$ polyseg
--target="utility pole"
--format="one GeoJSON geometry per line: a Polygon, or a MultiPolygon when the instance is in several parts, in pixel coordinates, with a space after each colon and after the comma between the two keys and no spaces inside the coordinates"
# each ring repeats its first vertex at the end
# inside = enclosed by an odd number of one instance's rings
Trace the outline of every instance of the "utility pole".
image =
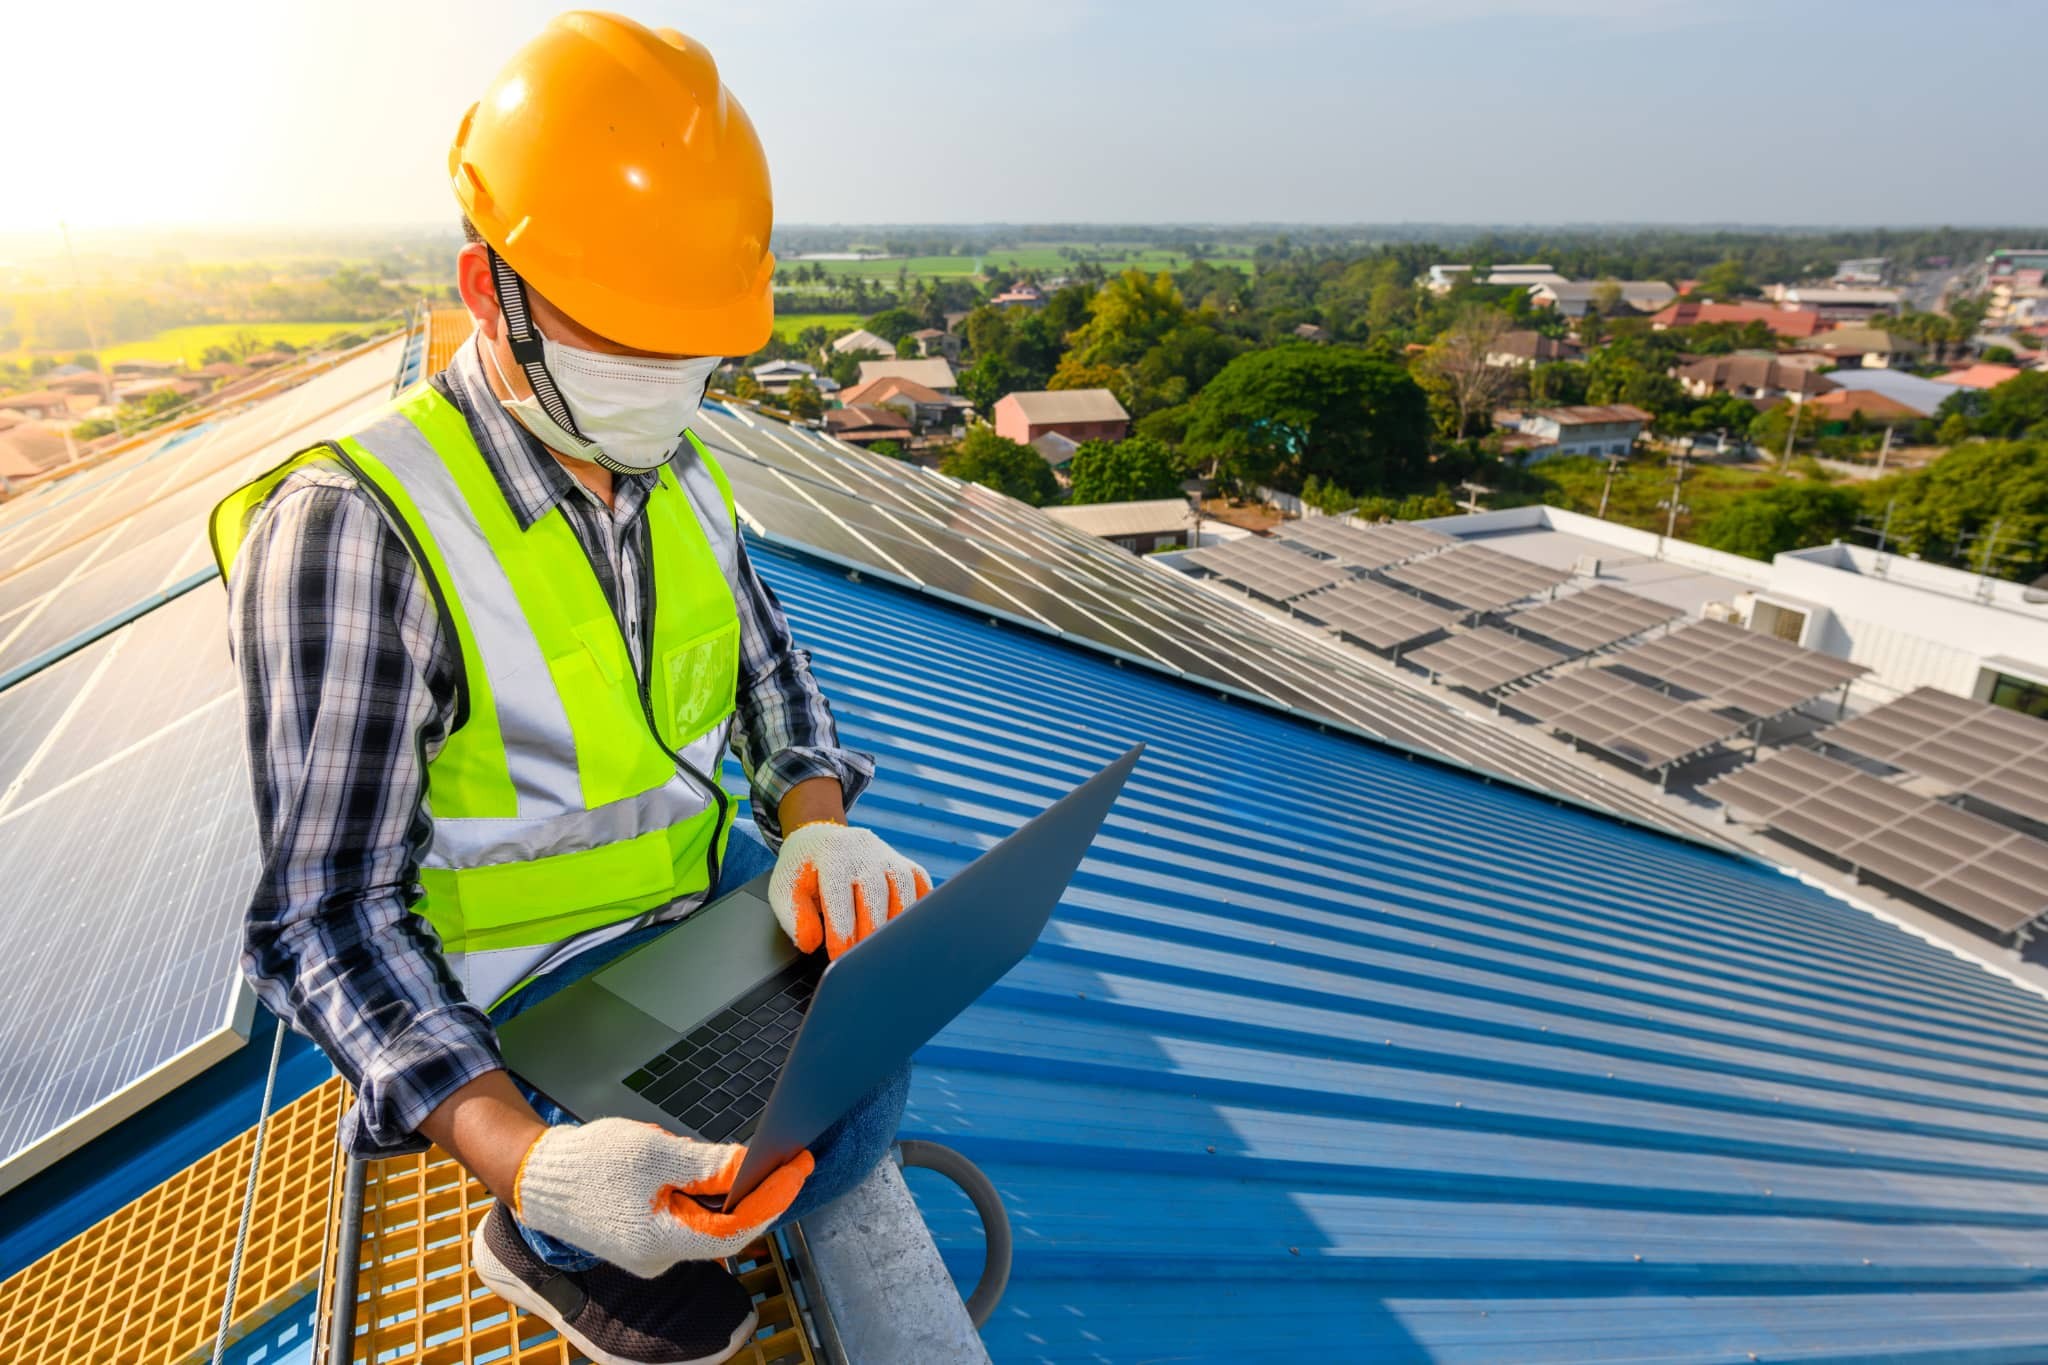
{"type": "Polygon", "coordinates": [[[1609,454],[1606,463],[1606,473],[1595,517],[1605,520],[1607,514],[1612,486],[1622,457],[1609,454]]]}
{"type": "Polygon", "coordinates": [[[1790,400],[1790,418],[1787,439],[1780,466],[1781,472],[1788,470],[1792,456],[1802,412],[1801,406],[1798,402],[1790,400]]]}
{"type": "Polygon", "coordinates": [[[1682,453],[1671,463],[1674,471],[1670,494],[1658,504],[1668,512],[1665,529],[1659,540],[1657,551],[1659,558],[1664,553],[1664,540],[1675,537],[1675,524],[1679,514],[1691,510],[1682,500],[1682,489],[1688,470],[1688,458],[1682,453]]]}
{"type": "Polygon", "coordinates": [[[1463,510],[1470,514],[1486,510],[1480,506],[1478,499],[1483,495],[1489,495],[1497,490],[1468,480],[1460,483],[1460,488],[1468,495],[1463,510]]]}
{"type": "Polygon", "coordinates": [[[1877,460],[1875,473],[1876,477],[1882,477],[1895,428],[1888,424],[1884,431],[1883,441],[1877,460]]]}

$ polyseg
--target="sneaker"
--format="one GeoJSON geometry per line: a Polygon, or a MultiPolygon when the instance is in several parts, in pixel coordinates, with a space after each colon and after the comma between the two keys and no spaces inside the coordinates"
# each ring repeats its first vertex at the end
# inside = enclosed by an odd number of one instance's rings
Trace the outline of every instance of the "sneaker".
{"type": "Polygon", "coordinates": [[[486,1286],[509,1303],[541,1318],[597,1365],[716,1365],[736,1354],[755,1332],[757,1318],[749,1293],[719,1261],[683,1261],[655,1278],[643,1279],[604,1263],[587,1272],[565,1272],[548,1265],[531,1251],[504,1207],[494,1204],[472,1237],[472,1265],[486,1286]]]}

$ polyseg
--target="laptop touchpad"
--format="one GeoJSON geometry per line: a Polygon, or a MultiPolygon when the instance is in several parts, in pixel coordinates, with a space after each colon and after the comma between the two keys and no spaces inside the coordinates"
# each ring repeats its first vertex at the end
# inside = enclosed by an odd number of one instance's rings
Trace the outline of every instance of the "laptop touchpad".
{"type": "Polygon", "coordinates": [[[649,1016],[684,1033],[797,955],[764,897],[744,889],[696,912],[671,932],[599,971],[597,983],[649,1016]]]}

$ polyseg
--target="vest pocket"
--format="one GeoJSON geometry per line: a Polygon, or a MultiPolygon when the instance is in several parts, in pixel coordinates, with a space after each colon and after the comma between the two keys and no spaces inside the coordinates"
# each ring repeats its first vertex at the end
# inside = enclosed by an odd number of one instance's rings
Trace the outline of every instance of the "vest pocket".
{"type": "Polygon", "coordinates": [[[735,618],[665,653],[662,660],[667,693],[678,738],[673,747],[681,748],[724,720],[733,711],[736,695],[739,643],[739,621],[735,618]]]}

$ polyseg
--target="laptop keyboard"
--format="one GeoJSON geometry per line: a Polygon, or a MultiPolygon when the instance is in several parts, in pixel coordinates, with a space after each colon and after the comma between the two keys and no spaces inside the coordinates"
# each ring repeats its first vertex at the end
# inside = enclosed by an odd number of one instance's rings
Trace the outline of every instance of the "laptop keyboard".
{"type": "Polygon", "coordinates": [[[821,970],[813,960],[800,958],[744,995],[664,1051],[648,1059],[624,1080],[624,1084],[711,1142],[749,1137],[781,1070],[802,1017],[808,1008],[821,970]]]}

